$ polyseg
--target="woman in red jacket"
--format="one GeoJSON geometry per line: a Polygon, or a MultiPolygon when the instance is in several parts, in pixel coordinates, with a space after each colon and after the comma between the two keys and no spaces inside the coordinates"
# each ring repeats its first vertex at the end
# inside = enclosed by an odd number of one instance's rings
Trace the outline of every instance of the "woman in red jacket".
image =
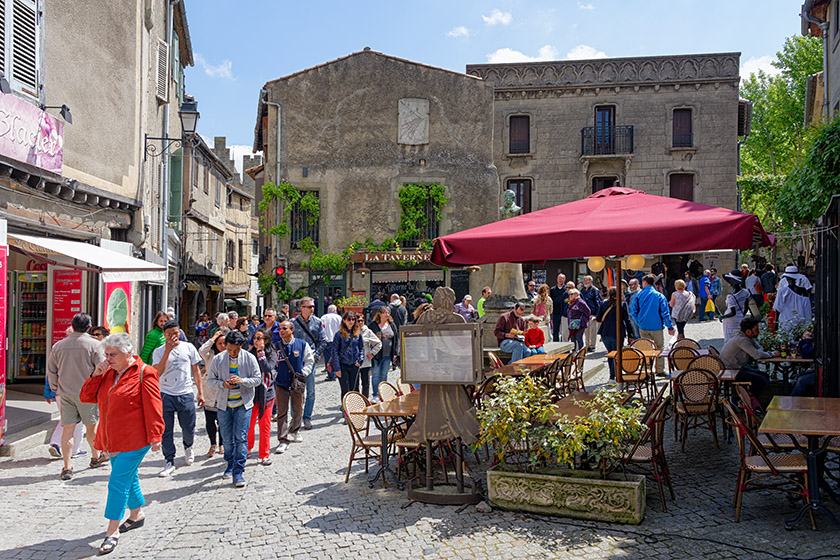
{"type": "Polygon", "coordinates": [[[141,509],[145,502],[139,486],[138,467],[147,452],[159,450],[164,429],[158,372],[136,356],[129,335],[125,333],[111,334],[102,341],[106,358],[95,370],[83,385],[80,396],[82,402],[99,404],[100,420],[94,446],[112,457],[105,516],[109,521],[105,539],[99,550],[100,555],[112,552],[118,543],[118,534],[143,526],[145,517],[141,509]],[[130,516],[120,524],[126,505],[130,510],[130,516]]]}

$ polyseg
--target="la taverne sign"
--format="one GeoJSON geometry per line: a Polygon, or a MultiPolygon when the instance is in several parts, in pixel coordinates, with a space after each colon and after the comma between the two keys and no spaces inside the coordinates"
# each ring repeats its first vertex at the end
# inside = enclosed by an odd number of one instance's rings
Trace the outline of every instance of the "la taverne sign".
{"type": "Polygon", "coordinates": [[[351,261],[356,262],[429,262],[431,257],[431,252],[367,252],[365,253],[353,253],[350,257],[351,261]]]}

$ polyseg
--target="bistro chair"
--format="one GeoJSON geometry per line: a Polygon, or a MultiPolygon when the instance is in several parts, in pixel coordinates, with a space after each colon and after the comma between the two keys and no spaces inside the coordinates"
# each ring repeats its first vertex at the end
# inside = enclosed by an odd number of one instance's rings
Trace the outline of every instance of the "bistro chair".
{"type": "Polygon", "coordinates": [[[498,369],[504,366],[504,365],[500,358],[496,354],[492,352],[488,352],[488,359],[492,370],[498,369]]]}
{"type": "Polygon", "coordinates": [[[621,370],[623,382],[628,385],[633,386],[635,390],[643,401],[645,401],[642,391],[643,388],[647,389],[648,399],[651,398],[650,382],[652,378],[648,371],[645,357],[640,350],[630,347],[624,347],[621,351],[621,370]]]}
{"type": "Polygon", "coordinates": [[[641,424],[646,424],[651,416],[654,412],[658,406],[660,402],[664,399],[664,394],[668,388],[668,384],[663,384],[659,389],[656,394],[654,398],[645,410],[645,411],[640,420],[641,424]]]}
{"type": "Polygon", "coordinates": [[[696,350],[690,347],[680,346],[681,347],[672,348],[668,356],[669,372],[682,371],[689,369],[689,365],[694,359],[698,357],[696,350]]]}
{"type": "Polygon", "coordinates": [[[719,351],[714,347],[713,346],[709,346],[708,351],[708,355],[716,357],[719,357],[720,355],[719,351]]]}
{"type": "Polygon", "coordinates": [[[583,378],[584,374],[584,368],[587,351],[587,347],[583,347],[574,354],[574,370],[569,381],[571,391],[586,391],[583,378]]]}
{"type": "Polygon", "coordinates": [[[637,349],[641,351],[653,351],[657,350],[656,343],[652,339],[644,338],[640,338],[633,341],[629,346],[633,348],[637,349]]]}
{"type": "Polygon", "coordinates": [[[689,429],[700,427],[708,428],[712,433],[716,449],[719,449],[716,426],[716,417],[719,411],[718,392],[718,381],[715,375],[705,370],[693,369],[688,369],[674,379],[676,401],[675,412],[675,432],[678,425],[682,423],[681,448],[683,452],[689,429]]]}
{"type": "Polygon", "coordinates": [[[563,394],[557,395],[558,389],[557,381],[561,371],[562,359],[556,359],[544,369],[533,372],[532,375],[546,385],[558,398],[563,396],[563,394]]]}
{"type": "Polygon", "coordinates": [[[571,352],[562,360],[559,366],[559,375],[556,384],[558,396],[566,396],[575,391],[573,387],[577,384],[572,380],[575,374],[574,370],[575,366],[575,355],[571,352]]]}
{"type": "Polygon", "coordinates": [[[397,386],[398,392],[398,396],[403,396],[415,390],[411,384],[402,382],[398,382],[397,386]]]}
{"type": "Polygon", "coordinates": [[[378,392],[379,398],[381,402],[385,402],[393,399],[397,397],[399,393],[398,389],[391,383],[386,381],[382,381],[378,386],[378,392]]]}
{"type": "Polygon", "coordinates": [[[708,371],[718,377],[723,373],[726,368],[722,361],[717,357],[709,355],[702,355],[704,356],[699,356],[692,360],[686,369],[700,369],[708,371]]]}
{"type": "MultiPolygon", "coordinates": [[[[379,460],[381,453],[381,439],[379,435],[370,435],[370,424],[369,417],[361,414],[356,414],[371,404],[365,396],[356,391],[348,391],[341,402],[352,440],[351,452],[345,479],[346,484],[349,480],[349,476],[353,461],[357,453],[363,451],[365,463],[365,473],[368,473],[368,462],[371,455],[379,460]]],[[[386,483],[383,470],[383,485],[386,483]]],[[[359,456],[358,460],[363,459],[359,456]]]]}
{"type": "Polygon", "coordinates": [[[695,350],[700,350],[701,348],[699,343],[692,339],[684,338],[678,340],[672,345],[672,349],[680,347],[687,347],[691,348],[695,350]]]}
{"type": "MultiPolygon", "coordinates": [[[[744,384],[736,384],[734,387],[743,415],[743,419],[747,427],[754,432],[758,440],[765,448],[777,453],[794,451],[796,447],[790,435],[757,434],[757,430],[760,425],[761,419],[756,414],[752,407],[750,395],[744,384]]],[[[796,435],[795,438],[802,448],[807,448],[808,445],[806,436],[802,435],[796,435]]],[[[754,455],[755,451],[751,450],[749,454],[754,455]]]]}
{"type": "MultiPolygon", "coordinates": [[[[746,491],[754,489],[774,489],[800,496],[807,505],[808,497],[807,460],[803,453],[791,453],[787,454],[769,453],[759,441],[754,430],[750,428],[742,417],[729,401],[723,401],[732,424],[736,428],[740,459],[738,478],[733,504],[735,508],[735,522],[739,522],[743,495],[746,491]],[[770,477],[781,478],[782,482],[771,484],[766,482],[770,477]],[[747,454],[745,439],[749,442],[755,454],[747,454]]],[[[812,509],[809,513],[812,529],[816,527],[812,509]]]]}
{"type": "MultiPolygon", "coordinates": [[[[492,376],[485,379],[472,396],[472,401],[475,408],[479,409],[483,407],[487,398],[494,392],[496,382],[501,377],[497,376],[492,376]]],[[[484,447],[486,459],[490,459],[490,450],[486,443],[484,447]]],[[[477,464],[479,461],[477,449],[474,453],[477,464]]]]}
{"type": "Polygon", "coordinates": [[[671,397],[659,398],[665,391],[660,391],[655,400],[656,406],[654,410],[645,421],[646,428],[631,450],[623,457],[626,467],[640,467],[646,476],[650,476],[658,485],[660,499],[663,512],[667,512],[663,482],[668,486],[672,500],[676,500],[664,451],[664,427],[667,411],[671,397]]]}

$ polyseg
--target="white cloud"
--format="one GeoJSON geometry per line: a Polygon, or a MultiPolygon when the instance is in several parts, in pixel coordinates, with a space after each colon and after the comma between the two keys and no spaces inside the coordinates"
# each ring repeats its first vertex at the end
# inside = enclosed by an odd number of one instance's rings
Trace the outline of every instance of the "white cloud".
{"type": "Polygon", "coordinates": [[[753,57],[742,63],[740,70],[740,75],[742,79],[748,79],[752,73],[756,73],[757,74],[760,70],[765,72],[767,75],[772,76],[779,74],[781,72],[770,63],[775,59],[769,55],[759,57],[753,57]]]}
{"type": "Polygon", "coordinates": [[[589,11],[594,10],[594,5],[591,3],[584,3],[583,1],[579,0],[578,0],[577,4],[579,9],[583,10],[587,10],[589,11]]]}
{"type": "Polygon", "coordinates": [[[482,16],[483,21],[487,24],[491,26],[498,24],[507,25],[511,23],[512,19],[512,14],[509,12],[503,12],[495,7],[492,11],[490,16],[482,16]]]}
{"type": "Polygon", "coordinates": [[[586,45],[578,45],[566,54],[565,60],[579,60],[592,59],[607,58],[607,54],[603,51],[599,51],[593,47],[586,45]]]}
{"type": "Polygon", "coordinates": [[[464,26],[458,26],[451,29],[448,33],[447,31],[447,36],[455,38],[462,37],[470,37],[470,32],[468,28],[464,26]]]}
{"type": "Polygon", "coordinates": [[[210,65],[200,53],[196,53],[194,57],[196,62],[203,70],[206,75],[212,78],[219,78],[229,80],[234,80],[232,73],[232,62],[226,59],[221,61],[221,63],[217,65],[210,65]]]}
{"type": "Polygon", "coordinates": [[[539,49],[537,56],[530,56],[510,48],[501,48],[492,53],[487,56],[488,63],[512,63],[523,62],[542,61],[557,60],[559,54],[557,50],[550,45],[545,45],[539,49]]]}
{"type": "Polygon", "coordinates": [[[243,159],[242,159],[244,155],[252,155],[252,146],[240,145],[227,146],[230,151],[230,155],[234,160],[236,171],[241,177],[245,171],[242,169],[243,159]]]}

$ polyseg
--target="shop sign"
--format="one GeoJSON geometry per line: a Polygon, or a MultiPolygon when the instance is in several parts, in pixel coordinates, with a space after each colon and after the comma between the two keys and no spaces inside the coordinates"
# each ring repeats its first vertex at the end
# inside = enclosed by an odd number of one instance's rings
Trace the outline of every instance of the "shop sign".
{"type": "Polygon", "coordinates": [[[71,326],[73,316],[81,311],[82,293],[82,270],[64,270],[54,269],[53,274],[53,296],[52,319],[52,336],[51,345],[65,338],[67,328],[71,326]]]}
{"type": "Polygon", "coordinates": [[[431,257],[431,252],[371,252],[369,253],[355,253],[350,256],[351,261],[356,262],[429,262],[431,257]]]}
{"type": "Polygon", "coordinates": [[[48,113],[12,95],[0,95],[0,155],[8,157],[60,175],[62,171],[63,157],[63,123],[48,113]]]}
{"type": "Polygon", "coordinates": [[[111,282],[105,284],[105,316],[104,323],[106,328],[112,333],[130,333],[131,305],[131,282],[111,282]]]}

